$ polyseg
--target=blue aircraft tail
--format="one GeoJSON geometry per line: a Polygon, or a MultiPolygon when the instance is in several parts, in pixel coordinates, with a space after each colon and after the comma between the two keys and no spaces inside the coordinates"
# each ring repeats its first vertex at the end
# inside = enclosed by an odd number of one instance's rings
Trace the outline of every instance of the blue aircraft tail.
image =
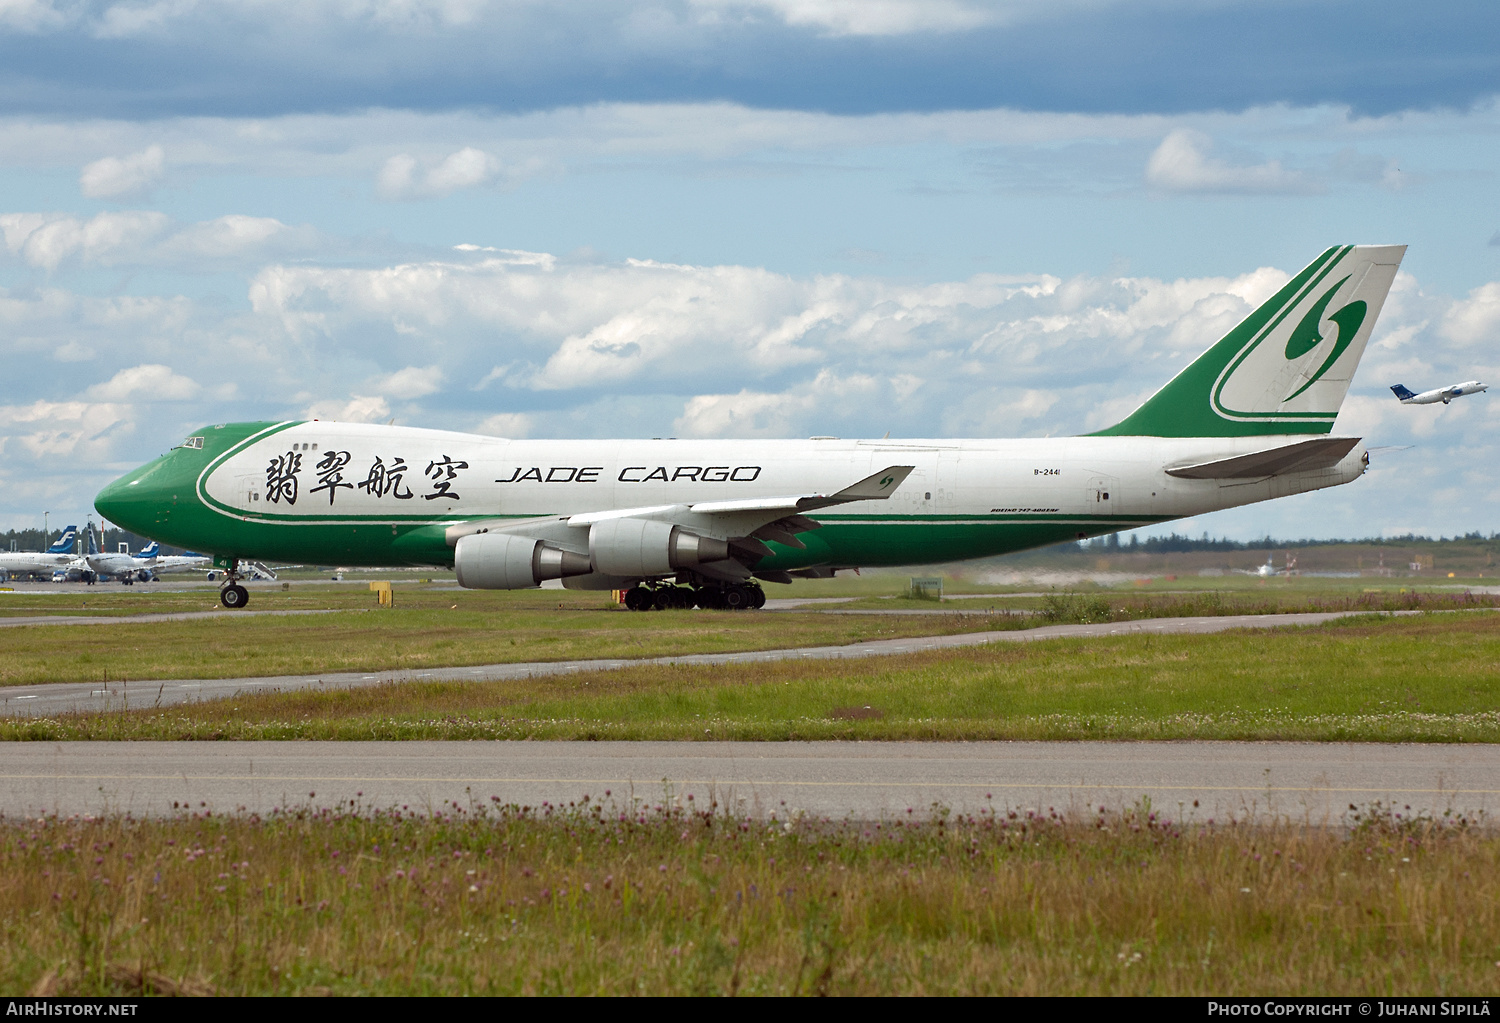
{"type": "Polygon", "coordinates": [[[1398,384],[1390,387],[1394,394],[1401,400],[1405,400],[1415,396],[1415,393],[1408,389],[1402,384],[1398,384]]]}
{"type": "Polygon", "coordinates": [[[134,556],[139,558],[146,559],[155,557],[159,552],[159,542],[153,541],[134,556]]]}
{"type": "Polygon", "coordinates": [[[60,537],[47,549],[46,553],[57,554],[71,554],[77,533],[77,526],[69,525],[64,530],[60,537]]]}

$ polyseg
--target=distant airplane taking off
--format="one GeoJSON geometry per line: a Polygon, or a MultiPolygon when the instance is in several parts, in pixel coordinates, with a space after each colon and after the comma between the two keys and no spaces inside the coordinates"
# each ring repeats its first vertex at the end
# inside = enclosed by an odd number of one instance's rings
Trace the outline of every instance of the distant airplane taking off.
{"type": "Polygon", "coordinates": [[[1328,249],[1121,422],[1083,437],[1016,439],[761,439],[518,440],[388,425],[306,421],[232,423],[205,427],[164,455],[108,485],[95,499],[98,512],[131,532],[214,555],[227,568],[219,600],[227,609],[246,605],[245,566],[258,559],[331,565],[452,567],[465,588],[520,589],[557,579],[574,589],[623,590],[631,610],[693,606],[734,609],[764,604],[760,582],[825,577],[860,566],[913,566],[984,557],[1085,538],[1348,483],[1363,475],[1369,459],[1359,437],[1329,435],[1405,250],[1404,246],[1339,246],[1328,249]]]}
{"type": "Polygon", "coordinates": [[[1446,404],[1454,398],[1484,391],[1489,387],[1477,380],[1415,394],[1401,383],[1390,387],[1402,404],[1427,404],[1439,402],[1446,404]]]}

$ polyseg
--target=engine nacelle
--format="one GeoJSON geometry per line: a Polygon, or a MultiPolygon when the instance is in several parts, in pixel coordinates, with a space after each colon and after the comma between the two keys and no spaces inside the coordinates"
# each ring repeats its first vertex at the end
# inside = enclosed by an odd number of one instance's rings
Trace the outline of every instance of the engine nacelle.
{"type": "Polygon", "coordinates": [[[690,533],[670,523],[636,518],[617,518],[594,523],[590,530],[589,542],[590,556],[594,570],[604,575],[633,578],[647,578],[665,575],[677,570],[728,559],[729,547],[726,541],[690,533]]]}
{"type": "Polygon", "coordinates": [[[592,569],[587,556],[549,546],[535,539],[502,533],[479,533],[461,537],[455,546],[454,563],[459,584],[467,588],[498,589],[514,589],[534,587],[544,581],[589,573],[592,569]]]}

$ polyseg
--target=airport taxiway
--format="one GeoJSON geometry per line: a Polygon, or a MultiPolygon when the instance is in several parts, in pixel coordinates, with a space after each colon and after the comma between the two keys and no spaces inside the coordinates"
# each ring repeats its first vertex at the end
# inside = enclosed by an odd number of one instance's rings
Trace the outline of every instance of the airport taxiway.
{"type": "Polygon", "coordinates": [[[1404,815],[1481,814],[1500,803],[1500,745],[1250,742],[571,742],[567,741],[169,742],[0,743],[0,810],[6,817],[117,813],[153,816],[181,810],[266,813],[276,808],[329,807],[430,811],[492,803],[565,806],[588,795],[626,807],[636,800],[651,806],[672,798],[702,809],[712,801],[739,814],[784,820],[799,813],[832,818],[887,819],[929,813],[935,804],[970,814],[985,808],[1096,813],[1101,805],[1116,810],[1149,800],[1155,811],[1173,820],[1280,820],[1317,825],[1347,824],[1350,804],[1366,809],[1377,802],[1404,815]]]}

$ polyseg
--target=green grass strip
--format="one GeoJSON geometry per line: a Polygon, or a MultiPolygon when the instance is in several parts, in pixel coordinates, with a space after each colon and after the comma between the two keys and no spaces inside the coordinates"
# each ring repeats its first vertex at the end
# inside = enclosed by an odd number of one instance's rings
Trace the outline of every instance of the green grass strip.
{"type": "Polygon", "coordinates": [[[1210,635],[1139,635],[1042,641],[859,660],[769,662],[708,667],[648,665],[624,670],[502,682],[402,682],[354,690],[260,694],[185,707],[0,722],[2,739],[735,739],[1274,739],[1469,742],[1500,742],[1500,614],[1471,612],[1348,619],[1315,628],[1240,631],[1210,635]]]}

